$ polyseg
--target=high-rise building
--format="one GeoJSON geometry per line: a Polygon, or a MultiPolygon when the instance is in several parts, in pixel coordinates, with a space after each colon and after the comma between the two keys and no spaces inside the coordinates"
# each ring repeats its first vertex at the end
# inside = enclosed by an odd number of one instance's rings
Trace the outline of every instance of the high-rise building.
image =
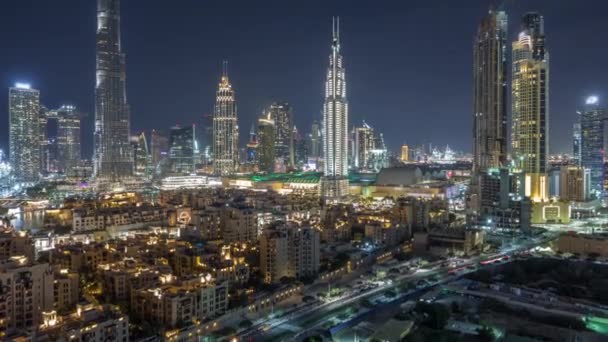
{"type": "Polygon", "coordinates": [[[121,51],[120,18],[120,0],[97,0],[97,47],[95,96],[96,100],[95,113],[95,173],[97,177],[113,180],[119,180],[132,175],[133,169],[133,162],[130,143],[130,109],[127,102],[126,89],[125,54],[121,51]]]}
{"type": "Polygon", "coordinates": [[[505,12],[490,10],[489,14],[482,20],[479,26],[474,45],[474,127],[473,131],[474,143],[474,150],[473,169],[477,172],[483,172],[489,168],[497,168],[505,164],[507,152],[507,50],[507,16],[505,12]]]}
{"type": "Polygon", "coordinates": [[[281,158],[284,164],[293,167],[294,165],[294,143],[293,128],[294,126],[292,108],[287,102],[273,102],[267,110],[270,118],[274,121],[275,131],[275,152],[276,158],[281,158]]]}
{"type": "MultiPolygon", "coordinates": [[[[45,175],[50,172],[57,172],[57,166],[55,162],[57,158],[57,135],[49,136],[49,110],[44,105],[40,105],[40,109],[38,119],[38,131],[39,139],[38,137],[40,152],[40,170],[43,175],[45,175]]],[[[56,128],[55,124],[54,128],[56,128]]]]}
{"type": "Polygon", "coordinates": [[[322,140],[321,127],[318,121],[314,120],[311,126],[311,130],[308,137],[309,143],[308,142],[309,157],[314,158],[318,158],[322,157],[323,150],[322,145],[322,140]]]}
{"type": "Polygon", "coordinates": [[[295,164],[300,167],[307,163],[309,154],[308,150],[309,146],[308,142],[298,129],[294,125],[294,146],[295,164]]]}
{"type": "Polygon", "coordinates": [[[228,175],[234,173],[238,165],[238,136],[237,113],[235,98],[235,92],[230,83],[227,72],[227,63],[224,61],[224,68],[217,93],[213,121],[213,161],[214,173],[220,175],[228,175]]]}
{"type": "Polygon", "coordinates": [[[532,49],[532,58],[536,60],[542,60],[546,59],[545,35],[544,30],[544,20],[543,16],[538,13],[533,12],[529,12],[523,16],[522,21],[522,27],[528,34],[530,36],[532,49]]]}
{"type": "Polygon", "coordinates": [[[519,35],[518,40],[513,43],[512,100],[512,143],[513,157],[517,165],[524,173],[524,195],[530,197],[534,202],[545,201],[548,197],[547,164],[548,149],[549,111],[549,74],[548,53],[544,45],[543,17],[537,14],[529,14],[524,17],[523,24],[523,30],[519,35]]]}
{"type": "Polygon", "coordinates": [[[181,174],[192,174],[195,170],[195,158],[197,151],[195,129],[195,125],[191,125],[189,126],[181,127],[177,126],[173,127],[170,132],[169,143],[169,157],[171,164],[171,169],[172,173],[181,174]]]}
{"type": "Polygon", "coordinates": [[[144,132],[140,132],[140,133],[130,138],[133,149],[134,164],[134,175],[141,177],[145,177],[150,175],[150,166],[151,156],[150,156],[146,137],[144,132]]]}
{"type": "Polygon", "coordinates": [[[246,146],[246,162],[250,164],[257,164],[258,162],[258,152],[257,150],[259,145],[258,140],[256,129],[254,124],[253,123],[250,129],[250,138],[246,146]]]}
{"type": "Polygon", "coordinates": [[[58,169],[65,174],[70,176],[74,174],[73,169],[78,166],[81,160],[81,120],[75,106],[69,105],[64,105],[53,112],[57,119],[57,159],[58,169]]]}
{"type": "Polygon", "coordinates": [[[276,155],[275,156],[276,151],[275,147],[276,137],[275,138],[276,132],[275,123],[272,119],[270,113],[261,116],[258,120],[257,140],[258,142],[257,148],[259,168],[260,171],[269,172],[273,172],[274,170],[276,155]]]}
{"type": "Polygon", "coordinates": [[[580,113],[580,134],[581,138],[580,151],[580,164],[582,167],[590,170],[590,184],[591,190],[596,197],[600,195],[603,191],[604,175],[604,123],[606,112],[599,104],[599,100],[597,96],[590,96],[586,99],[585,108],[580,113]]]}
{"type": "Polygon", "coordinates": [[[340,51],[339,18],[333,20],[332,26],[333,36],[325,89],[325,100],[323,114],[323,138],[324,176],[321,181],[321,193],[323,197],[330,199],[340,198],[348,193],[348,104],[346,94],[345,69],[340,51]]]}
{"type": "MultiPolygon", "coordinates": [[[[573,158],[574,164],[580,166],[581,160],[581,142],[582,144],[581,127],[580,119],[579,117],[579,122],[574,123],[573,128],[573,158]]],[[[580,117],[581,112],[577,112],[577,113],[580,117]]]]}
{"type": "Polygon", "coordinates": [[[383,133],[376,133],[373,138],[374,142],[373,144],[373,148],[370,152],[369,157],[369,170],[373,172],[379,172],[380,170],[389,166],[389,162],[388,151],[384,140],[383,133]]]}
{"type": "Polygon", "coordinates": [[[31,89],[29,85],[18,83],[9,89],[9,155],[16,182],[35,182],[40,178],[41,166],[40,129],[39,123],[40,107],[40,91],[31,89]]]}
{"type": "Polygon", "coordinates": [[[169,140],[165,134],[157,130],[152,130],[151,135],[151,155],[152,163],[153,167],[157,167],[159,163],[163,160],[167,158],[168,154],[169,146],[169,140]]]}
{"type": "Polygon", "coordinates": [[[375,139],[374,132],[373,128],[364,121],[361,127],[354,128],[354,167],[359,170],[366,170],[370,168],[372,156],[372,152],[375,148],[375,139]]]}
{"type": "Polygon", "coordinates": [[[407,144],[403,144],[401,148],[401,161],[404,162],[408,162],[409,160],[409,147],[407,144]]]}

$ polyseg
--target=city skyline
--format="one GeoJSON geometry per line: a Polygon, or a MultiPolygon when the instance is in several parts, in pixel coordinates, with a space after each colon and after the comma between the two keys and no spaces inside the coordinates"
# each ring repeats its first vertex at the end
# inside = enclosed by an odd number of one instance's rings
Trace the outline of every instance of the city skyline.
{"type": "MultiPolygon", "coordinates": [[[[411,23],[392,22],[378,27],[362,23],[362,8],[331,8],[331,13],[312,13],[307,6],[301,15],[326,21],[334,14],[340,14],[346,35],[342,36],[349,59],[349,73],[353,73],[349,98],[353,106],[352,121],[366,119],[384,133],[389,149],[394,152],[405,142],[411,145],[432,142],[437,145],[449,145],[472,152],[468,115],[472,106],[470,91],[471,77],[468,66],[471,62],[470,41],[478,20],[487,10],[487,2],[478,1],[459,9],[450,10],[463,16],[447,21],[462,24],[444,37],[438,35],[438,28],[429,28],[428,37],[444,42],[454,63],[449,63],[453,76],[445,76],[448,83],[457,82],[462,90],[444,86],[435,88],[435,94],[420,94],[426,79],[419,89],[411,89],[416,74],[404,78],[404,73],[416,72],[410,65],[412,59],[424,65],[436,59],[432,56],[435,46],[428,46],[429,56],[408,55],[407,45],[412,46],[411,23]],[[386,63],[392,66],[390,74],[385,66],[378,65],[374,76],[362,68],[366,61],[377,61],[377,54],[393,48],[386,63]],[[452,130],[446,131],[430,122],[419,122],[420,130],[408,124],[420,113],[431,114],[452,130]],[[379,33],[389,39],[399,37],[403,43],[393,47],[373,45],[370,39],[379,33]],[[378,94],[371,86],[382,82],[392,85],[384,94],[378,94]],[[446,105],[431,103],[430,95],[444,96],[446,105]],[[406,94],[398,100],[386,98],[397,91],[406,94]],[[394,62],[399,59],[404,61],[395,68],[394,62]],[[391,124],[390,120],[396,120],[400,125],[391,124]]],[[[328,34],[321,29],[312,29],[305,33],[295,32],[291,23],[278,23],[292,34],[294,42],[286,41],[288,49],[283,52],[288,58],[294,49],[308,56],[304,62],[299,56],[293,62],[297,70],[291,71],[288,81],[275,82],[285,69],[283,61],[259,65],[269,80],[262,80],[263,87],[252,87],[260,73],[252,72],[250,66],[260,62],[260,54],[279,34],[259,38],[259,44],[247,44],[242,48],[252,52],[237,56],[240,38],[219,42],[215,38],[208,44],[220,44],[221,48],[203,60],[187,62],[199,77],[183,74],[183,67],[169,62],[165,67],[176,72],[170,80],[186,87],[170,116],[165,104],[148,100],[167,97],[174,92],[170,90],[159,97],[153,96],[160,90],[167,90],[168,85],[160,83],[152,89],[141,87],[142,71],[159,60],[155,55],[142,56],[139,43],[132,40],[147,39],[144,33],[133,28],[133,24],[142,24],[133,15],[131,5],[126,2],[123,6],[123,31],[123,49],[129,54],[128,87],[132,109],[132,131],[169,128],[177,122],[203,124],[202,115],[212,112],[213,92],[205,89],[214,87],[221,60],[225,57],[231,60],[232,74],[238,78],[234,86],[239,90],[239,127],[250,127],[260,111],[274,101],[285,99],[293,105],[295,123],[299,130],[306,132],[313,119],[319,120],[322,101],[318,95],[323,92],[319,84],[323,78],[323,43],[328,34]],[[306,44],[295,44],[304,37],[306,44]]],[[[590,19],[568,31],[556,24],[567,14],[570,21],[580,21],[578,17],[570,14],[584,11],[582,7],[569,4],[549,4],[545,1],[534,1],[524,4],[508,4],[505,9],[510,19],[509,41],[513,40],[519,27],[518,20],[522,11],[537,10],[545,15],[547,29],[554,33],[549,39],[553,55],[559,57],[552,60],[552,132],[561,135],[570,134],[575,117],[572,113],[588,95],[595,94],[603,101],[605,92],[600,83],[604,70],[594,73],[590,67],[565,65],[569,57],[561,37],[577,36],[581,45],[591,41],[583,33],[593,29],[595,22],[590,19]],[[564,84],[580,84],[574,92],[564,84]]],[[[28,81],[41,92],[41,103],[55,108],[64,103],[73,103],[90,115],[83,119],[83,157],[91,155],[92,138],[87,134],[92,128],[92,99],[87,87],[89,76],[68,75],[74,82],[61,87],[67,81],[46,75],[48,71],[37,72],[43,65],[29,62],[23,57],[17,61],[11,55],[2,57],[9,66],[1,77],[7,88],[15,81],[28,81]]],[[[388,5],[377,13],[384,13],[393,8],[391,17],[411,18],[412,12],[427,13],[440,10],[438,2],[425,7],[417,5],[403,6],[388,5]]],[[[72,50],[90,67],[94,54],[90,42],[72,50]]],[[[77,19],[91,23],[92,6],[79,4],[66,13],[89,13],[88,17],[77,19]]],[[[570,152],[570,142],[553,139],[550,151],[570,152]]],[[[4,132],[0,131],[2,149],[8,148],[4,132]]],[[[175,25],[175,31],[164,31],[170,35],[182,33],[180,25],[175,25]]],[[[438,65],[431,73],[437,75],[448,65],[438,65]]],[[[589,53],[587,65],[593,65],[597,59],[589,53]]],[[[241,135],[239,146],[244,146],[247,136],[241,135]]],[[[53,66],[54,58],[52,53],[48,60],[53,66]]],[[[151,12],[160,10],[152,3],[151,12]]],[[[81,70],[78,61],[73,67],[81,70]]],[[[63,41],[56,44],[60,51],[63,41]]],[[[180,46],[187,52],[191,47],[180,46]]]]}

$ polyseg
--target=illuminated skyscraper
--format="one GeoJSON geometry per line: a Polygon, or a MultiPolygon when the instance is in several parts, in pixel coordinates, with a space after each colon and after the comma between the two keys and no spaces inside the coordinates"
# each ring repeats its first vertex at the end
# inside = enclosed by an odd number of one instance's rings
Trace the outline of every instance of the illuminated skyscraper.
{"type": "Polygon", "coordinates": [[[275,153],[277,158],[281,158],[284,164],[293,167],[294,163],[294,140],[293,129],[294,125],[293,120],[293,115],[291,106],[285,102],[276,102],[271,104],[267,111],[270,115],[270,119],[274,120],[275,132],[275,153]]]}
{"type": "MultiPolygon", "coordinates": [[[[582,140],[581,133],[581,124],[580,122],[576,122],[573,126],[573,158],[575,165],[580,166],[581,164],[581,138],[582,140]]],[[[577,114],[579,115],[582,113],[578,112],[577,114]]]]}
{"type": "Polygon", "coordinates": [[[151,170],[150,166],[151,158],[149,151],[146,137],[144,132],[140,132],[140,133],[136,135],[131,137],[131,142],[133,150],[134,164],[134,174],[139,177],[146,177],[151,174],[151,170]]]}
{"type": "Polygon", "coordinates": [[[334,199],[342,197],[348,193],[348,105],[346,93],[345,71],[342,57],[340,53],[339,18],[333,20],[332,26],[333,36],[331,51],[327,73],[325,100],[323,113],[324,167],[324,176],[321,182],[322,196],[329,199],[334,199]]]}
{"type": "Polygon", "coordinates": [[[152,130],[150,146],[151,150],[151,159],[153,168],[156,168],[161,161],[167,158],[168,154],[169,146],[169,142],[167,136],[163,132],[156,130],[152,130]]]}
{"type": "Polygon", "coordinates": [[[403,144],[401,148],[401,161],[404,162],[408,162],[409,160],[409,147],[407,144],[403,144]]]}
{"type": "Polygon", "coordinates": [[[81,162],[81,142],[80,137],[81,131],[81,121],[75,106],[65,105],[52,112],[57,118],[57,159],[58,169],[67,175],[73,175],[73,169],[81,162]]]}
{"type": "Polygon", "coordinates": [[[512,144],[513,156],[517,166],[525,173],[524,186],[524,195],[535,201],[542,201],[548,198],[547,168],[549,116],[549,74],[548,53],[544,45],[543,17],[537,14],[529,14],[524,17],[523,24],[524,29],[519,35],[518,40],[513,43],[512,100],[512,144]]]}
{"type": "Polygon", "coordinates": [[[213,159],[214,173],[220,175],[228,175],[234,173],[238,165],[238,137],[237,114],[235,99],[235,93],[229,81],[227,70],[227,62],[224,62],[223,74],[220,81],[217,93],[213,121],[213,159]]]}
{"type": "Polygon", "coordinates": [[[362,170],[366,170],[370,168],[372,156],[372,152],[375,148],[375,139],[374,132],[373,128],[364,121],[361,127],[356,127],[354,130],[354,165],[356,169],[362,170]]]}
{"type": "Polygon", "coordinates": [[[604,172],[604,123],[606,111],[600,107],[598,96],[589,96],[586,100],[585,107],[580,116],[580,165],[584,168],[590,170],[590,185],[591,191],[595,196],[599,196],[603,192],[604,172]]]}
{"type": "Polygon", "coordinates": [[[171,162],[171,169],[174,174],[183,174],[187,175],[193,173],[195,170],[195,157],[198,151],[196,141],[195,128],[194,124],[189,126],[181,127],[177,126],[172,128],[170,132],[169,143],[169,158],[171,162]]]}
{"type": "Polygon", "coordinates": [[[130,109],[127,102],[126,89],[125,56],[121,51],[120,32],[120,0],[97,0],[97,42],[95,103],[95,176],[115,181],[132,175],[133,169],[133,162],[130,141],[130,109]]]}
{"type": "Polygon", "coordinates": [[[259,168],[260,171],[273,172],[275,164],[276,154],[275,144],[276,140],[276,132],[275,123],[272,119],[272,117],[269,112],[258,119],[257,141],[258,141],[257,149],[259,168]]]}
{"type": "Polygon", "coordinates": [[[490,10],[489,14],[480,23],[474,45],[474,150],[473,168],[477,172],[484,172],[489,168],[496,168],[505,164],[507,151],[507,53],[506,45],[507,41],[507,16],[505,12],[490,10]]]}
{"type": "Polygon", "coordinates": [[[311,126],[311,131],[308,136],[309,144],[308,142],[309,157],[314,158],[318,158],[322,156],[322,140],[321,127],[318,121],[315,120],[311,126]]]}
{"type": "Polygon", "coordinates": [[[39,120],[40,110],[40,91],[31,88],[28,84],[17,84],[9,89],[9,148],[10,162],[17,182],[35,182],[40,178],[41,165],[41,153],[39,120]]]}

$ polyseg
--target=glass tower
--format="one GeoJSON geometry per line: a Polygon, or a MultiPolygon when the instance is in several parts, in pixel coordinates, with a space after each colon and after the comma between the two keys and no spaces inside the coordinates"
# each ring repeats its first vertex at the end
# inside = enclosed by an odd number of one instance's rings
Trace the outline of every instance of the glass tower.
{"type": "Polygon", "coordinates": [[[512,98],[512,144],[513,156],[516,164],[524,173],[524,195],[529,197],[534,201],[545,201],[548,197],[547,162],[549,139],[548,141],[549,118],[549,57],[544,44],[543,17],[537,14],[527,14],[522,21],[523,30],[519,35],[518,40],[513,43],[512,98]]]}
{"type": "Polygon", "coordinates": [[[586,101],[585,107],[580,116],[580,133],[581,137],[580,146],[580,163],[582,167],[590,170],[590,187],[592,192],[598,197],[603,192],[604,172],[604,128],[605,110],[599,106],[599,102],[597,96],[589,96],[586,101]]]}
{"type": "Polygon", "coordinates": [[[325,87],[325,100],[323,113],[324,167],[324,176],[321,182],[322,195],[326,198],[331,199],[341,198],[348,193],[348,104],[346,94],[345,72],[342,56],[340,52],[339,18],[332,21],[333,37],[325,87]]]}
{"type": "Polygon", "coordinates": [[[133,169],[133,163],[130,142],[130,109],[127,103],[126,90],[125,55],[121,52],[120,31],[120,0],[97,0],[97,42],[95,104],[95,175],[109,180],[116,181],[132,175],[133,169]]]}
{"type": "Polygon", "coordinates": [[[40,94],[38,90],[33,89],[27,84],[18,84],[13,87],[9,88],[9,151],[10,163],[13,169],[15,179],[17,182],[30,183],[38,181],[42,165],[41,160],[40,133],[39,119],[40,111],[40,94]]]}

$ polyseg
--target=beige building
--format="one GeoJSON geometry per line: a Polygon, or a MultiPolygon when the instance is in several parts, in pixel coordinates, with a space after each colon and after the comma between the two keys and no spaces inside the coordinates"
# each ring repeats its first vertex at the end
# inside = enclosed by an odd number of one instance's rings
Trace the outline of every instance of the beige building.
{"type": "Polygon", "coordinates": [[[576,166],[562,166],[560,169],[560,180],[559,195],[561,200],[568,201],[583,202],[587,200],[590,192],[590,173],[588,169],[576,166]]]}
{"type": "Polygon", "coordinates": [[[180,324],[189,323],[196,321],[204,321],[222,314],[227,310],[228,302],[227,286],[223,284],[215,284],[211,277],[202,277],[177,285],[167,285],[156,288],[141,289],[134,292],[131,301],[131,306],[136,315],[142,319],[154,324],[161,324],[166,328],[174,328],[180,324]]]}
{"type": "Polygon", "coordinates": [[[0,307],[0,337],[9,329],[26,329],[39,326],[42,322],[43,312],[51,312],[53,308],[54,297],[53,288],[53,282],[54,278],[52,270],[48,263],[32,264],[26,257],[14,257],[0,262],[0,307]]]}
{"type": "Polygon", "coordinates": [[[79,297],[79,274],[75,272],[71,272],[66,269],[55,270],[54,277],[54,306],[57,311],[71,309],[78,303],[79,297]]]}
{"type": "Polygon", "coordinates": [[[450,228],[448,229],[434,229],[427,232],[423,232],[415,233],[413,246],[415,253],[430,253],[436,255],[446,256],[451,254],[458,255],[469,255],[473,252],[482,250],[484,245],[484,234],[483,230],[459,228],[450,228]]]}
{"type": "Polygon", "coordinates": [[[408,162],[409,160],[409,146],[405,144],[401,146],[401,161],[404,162],[408,162]]]}
{"type": "Polygon", "coordinates": [[[34,258],[34,244],[29,235],[25,232],[18,232],[11,228],[0,228],[0,260],[5,260],[15,256],[24,256],[31,260],[34,258]]]}
{"type": "Polygon", "coordinates": [[[234,207],[230,206],[223,209],[221,213],[222,227],[222,237],[225,243],[240,242],[248,242],[257,241],[258,237],[257,215],[253,209],[253,208],[245,206],[241,207],[234,207]]]}
{"type": "Polygon", "coordinates": [[[305,277],[314,277],[318,274],[320,266],[320,233],[317,229],[309,227],[293,227],[288,230],[288,270],[289,276],[299,279],[305,277]]]}
{"type": "Polygon", "coordinates": [[[286,277],[289,276],[288,263],[288,238],[285,232],[273,229],[267,229],[262,234],[260,238],[260,268],[265,283],[278,283],[282,277],[286,277]]]}

